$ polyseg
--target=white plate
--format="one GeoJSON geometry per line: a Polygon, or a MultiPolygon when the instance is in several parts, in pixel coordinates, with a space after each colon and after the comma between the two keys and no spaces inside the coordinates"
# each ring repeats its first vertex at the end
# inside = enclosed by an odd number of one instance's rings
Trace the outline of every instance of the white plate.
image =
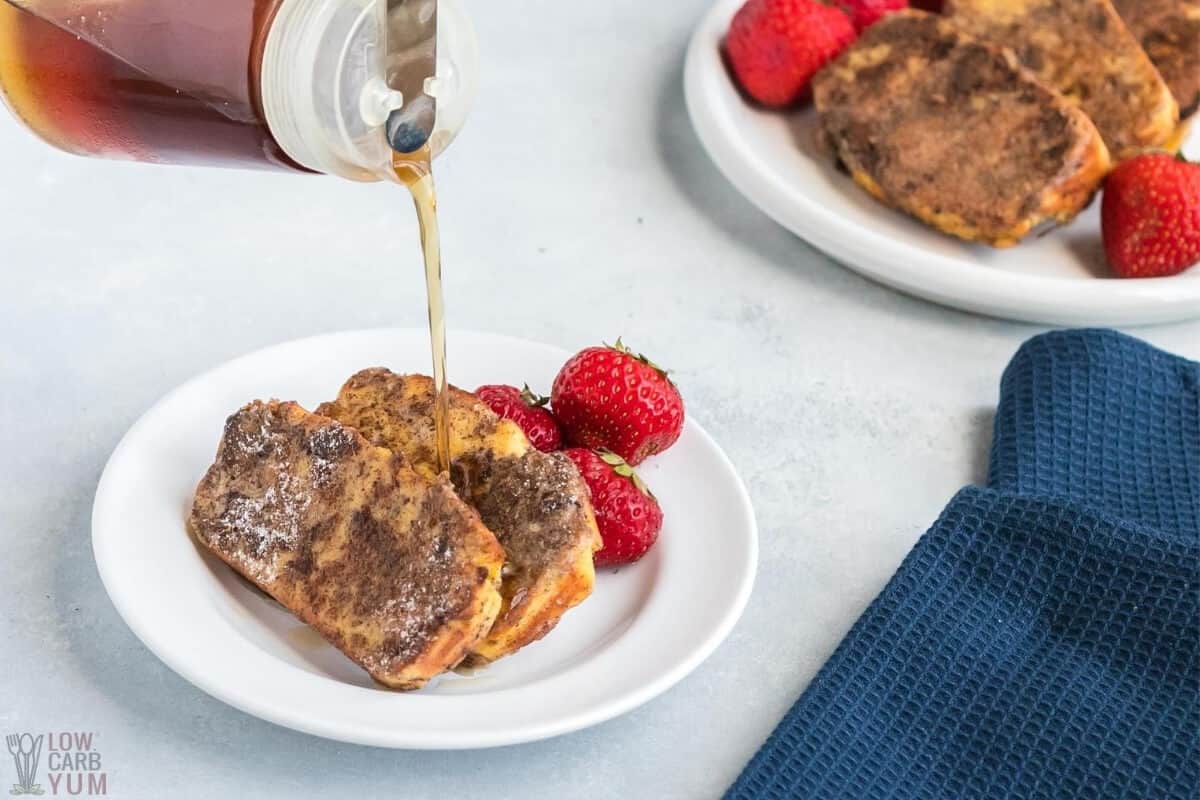
{"type": "MultiPolygon", "coordinates": [[[[635,566],[600,573],[593,597],[568,613],[550,636],[469,677],[449,675],[418,693],[396,693],[376,687],[366,674],[281,608],[254,591],[217,560],[197,549],[184,524],[194,487],[213,458],[226,416],[252,398],[293,398],[309,409],[334,396],[342,382],[358,369],[374,365],[427,373],[429,358],[427,332],[376,330],[328,335],[279,345],[236,359],[177,388],[146,413],[126,435],[110,459],[100,483],[93,511],[93,548],[101,578],[119,613],[139,638],[171,668],[208,693],[250,714],[309,733],[355,743],[402,748],[475,748],[531,741],[597,724],[642,704],[682,679],[716,648],[739,618],[751,590],[757,562],[756,525],[747,493],[729,461],[709,436],[690,418],[677,445],[639,469],[662,503],[666,524],[654,549],[635,566]]],[[[453,333],[449,338],[451,375],[461,386],[527,381],[546,392],[568,353],[552,347],[487,334],[453,333]]]]}
{"type": "MultiPolygon", "coordinates": [[[[937,302],[984,314],[1043,323],[1075,325],[1144,324],[1200,317],[1200,266],[1173,278],[1130,280],[1108,278],[1100,242],[1098,200],[1069,226],[1005,251],[967,244],[943,235],[877,203],[833,167],[831,159],[815,147],[815,111],[784,113],[759,110],[746,103],[728,76],[718,47],[741,0],[719,0],[697,29],[689,49],[685,74],[686,99],[693,124],[712,159],[740,192],[777,221],[855,271],[894,288],[937,302]]],[[[1186,151],[1200,156],[1200,125],[1195,126],[1186,151]]]]}

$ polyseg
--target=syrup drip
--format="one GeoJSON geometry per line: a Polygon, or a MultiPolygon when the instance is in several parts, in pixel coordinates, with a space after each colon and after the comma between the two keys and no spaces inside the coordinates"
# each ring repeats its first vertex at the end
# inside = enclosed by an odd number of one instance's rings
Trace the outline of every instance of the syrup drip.
{"type": "Polygon", "coordinates": [[[439,472],[448,472],[450,464],[449,423],[449,398],[446,365],[446,332],[436,194],[429,151],[427,147],[413,154],[394,154],[393,167],[397,176],[408,188],[413,198],[418,218],[425,269],[428,314],[435,392],[434,416],[437,457],[439,472]]]}

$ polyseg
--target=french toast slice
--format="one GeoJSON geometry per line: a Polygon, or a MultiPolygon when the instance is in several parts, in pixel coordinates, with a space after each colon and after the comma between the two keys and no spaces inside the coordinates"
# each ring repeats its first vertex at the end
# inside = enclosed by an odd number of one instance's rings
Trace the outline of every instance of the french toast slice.
{"type": "Polygon", "coordinates": [[[1086,115],[1019,65],[1011,52],[972,37],[944,18],[915,10],[893,13],[867,29],[856,42],[814,77],[814,100],[820,118],[821,136],[856,182],[877,199],[906,212],[947,234],[996,246],[1011,246],[1044,223],[1069,221],[1091,200],[1109,167],[1109,156],[1098,131],[1086,115]]]}
{"type": "Polygon", "coordinates": [[[1113,0],[1116,10],[1166,82],[1179,105],[1181,118],[1191,117],[1200,105],[1200,0],[1113,0]]]}
{"type": "MultiPolygon", "coordinates": [[[[512,653],[549,632],[566,612],[589,596],[594,586],[593,554],[601,545],[587,486],[570,460],[559,453],[543,453],[534,448],[516,423],[499,417],[473,395],[451,387],[450,404],[451,479],[460,496],[478,511],[484,523],[495,533],[506,553],[501,590],[503,606],[489,634],[474,647],[464,666],[480,666],[512,653]]],[[[402,454],[421,473],[431,479],[437,472],[433,416],[434,384],[426,375],[398,375],[380,367],[353,375],[340,391],[336,401],[322,405],[318,411],[356,429],[373,442],[402,454]]]]}
{"type": "Polygon", "coordinates": [[[458,664],[488,632],[501,606],[499,590],[504,553],[496,539],[444,479],[432,482],[413,471],[399,454],[374,446],[344,424],[308,412],[294,403],[256,401],[235,412],[227,421],[215,461],[198,486],[189,520],[190,531],[201,544],[271,596],[388,688],[418,689],[434,676],[458,664]]]}
{"type": "Polygon", "coordinates": [[[1171,138],[1179,124],[1179,109],[1174,96],[1147,55],[1108,0],[947,0],[944,13],[971,34],[1013,50],[1023,65],[1078,106],[1094,121],[1115,161],[1126,159],[1145,149],[1159,147],[1171,138]]]}

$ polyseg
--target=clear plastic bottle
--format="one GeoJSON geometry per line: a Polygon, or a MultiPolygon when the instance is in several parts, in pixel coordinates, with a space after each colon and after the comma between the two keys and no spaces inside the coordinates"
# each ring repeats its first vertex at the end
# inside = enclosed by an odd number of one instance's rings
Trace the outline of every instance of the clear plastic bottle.
{"type": "Polygon", "coordinates": [[[308,170],[359,180],[397,180],[386,122],[393,111],[436,96],[436,123],[426,144],[434,156],[446,147],[462,125],[476,86],[477,53],[473,31],[457,0],[29,0],[0,0],[0,94],[17,117],[44,141],[74,154],[154,162],[308,170]],[[437,78],[403,96],[397,80],[414,28],[437,12],[437,78]]]}

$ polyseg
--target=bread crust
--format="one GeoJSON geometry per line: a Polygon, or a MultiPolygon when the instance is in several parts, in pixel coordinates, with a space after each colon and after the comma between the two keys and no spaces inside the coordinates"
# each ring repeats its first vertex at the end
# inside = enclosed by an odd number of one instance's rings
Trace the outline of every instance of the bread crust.
{"type": "Polygon", "coordinates": [[[434,676],[460,663],[487,634],[501,608],[500,575],[505,553],[473,510],[461,501],[445,479],[431,481],[417,474],[399,455],[372,445],[356,432],[334,420],[308,412],[294,403],[254,401],[228,418],[215,461],[197,487],[188,525],[198,542],[292,612],[388,688],[419,689],[434,676]]]}
{"type": "MultiPolygon", "coordinates": [[[[507,552],[501,587],[502,607],[489,633],[474,646],[463,667],[477,667],[510,654],[550,632],[567,611],[587,598],[594,588],[593,552],[602,546],[587,487],[572,462],[560,453],[542,453],[533,447],[516,423],[500,418],[472,394],[451,387],[451,479],[459,495],[477,511],[507,552]]],[[[433,418],[434,387],[431,378],[419,375],[398,375],[385,369],[367,369],[348,379],[335,401],[322,405],[319,411],[356,429],[374,443],[397,451],[428,478],[436,473],[433,418]]]]}
{"type": "Polygon", "coordinates": [[[999,247],[1011,246],[1044,224],[1069,222],[1092,199],[1110,165],[1108,153],[1097,129],[1085,114],[1022,67],[1011,52],[972,37],[944,18],[917,11],[908,11],[886,16],[815,77],[814,96],[824,139],[856,182],[878,200],[906,212],[946,234],[999,247]]]}
{"type": "Polygon", "coordinates": [[[1200,0],[1114,0],[1114,7],[1147,54],[1167,84],[1179,105],[1181,120],[1192,116],[1200,105],[1200,0]]]}
{"type": "Polygon", "coordinates": [[[1179,107],[1173,95],[1149,57],[1108,0],[946,0],[945,14],[973,35],[1012,50],[1024,66],[1079,107],[1093,120],[1115,161],[1123,160],[1150,148],[1158,148],[1170,139],[1179,124],[1179,107]]]}

